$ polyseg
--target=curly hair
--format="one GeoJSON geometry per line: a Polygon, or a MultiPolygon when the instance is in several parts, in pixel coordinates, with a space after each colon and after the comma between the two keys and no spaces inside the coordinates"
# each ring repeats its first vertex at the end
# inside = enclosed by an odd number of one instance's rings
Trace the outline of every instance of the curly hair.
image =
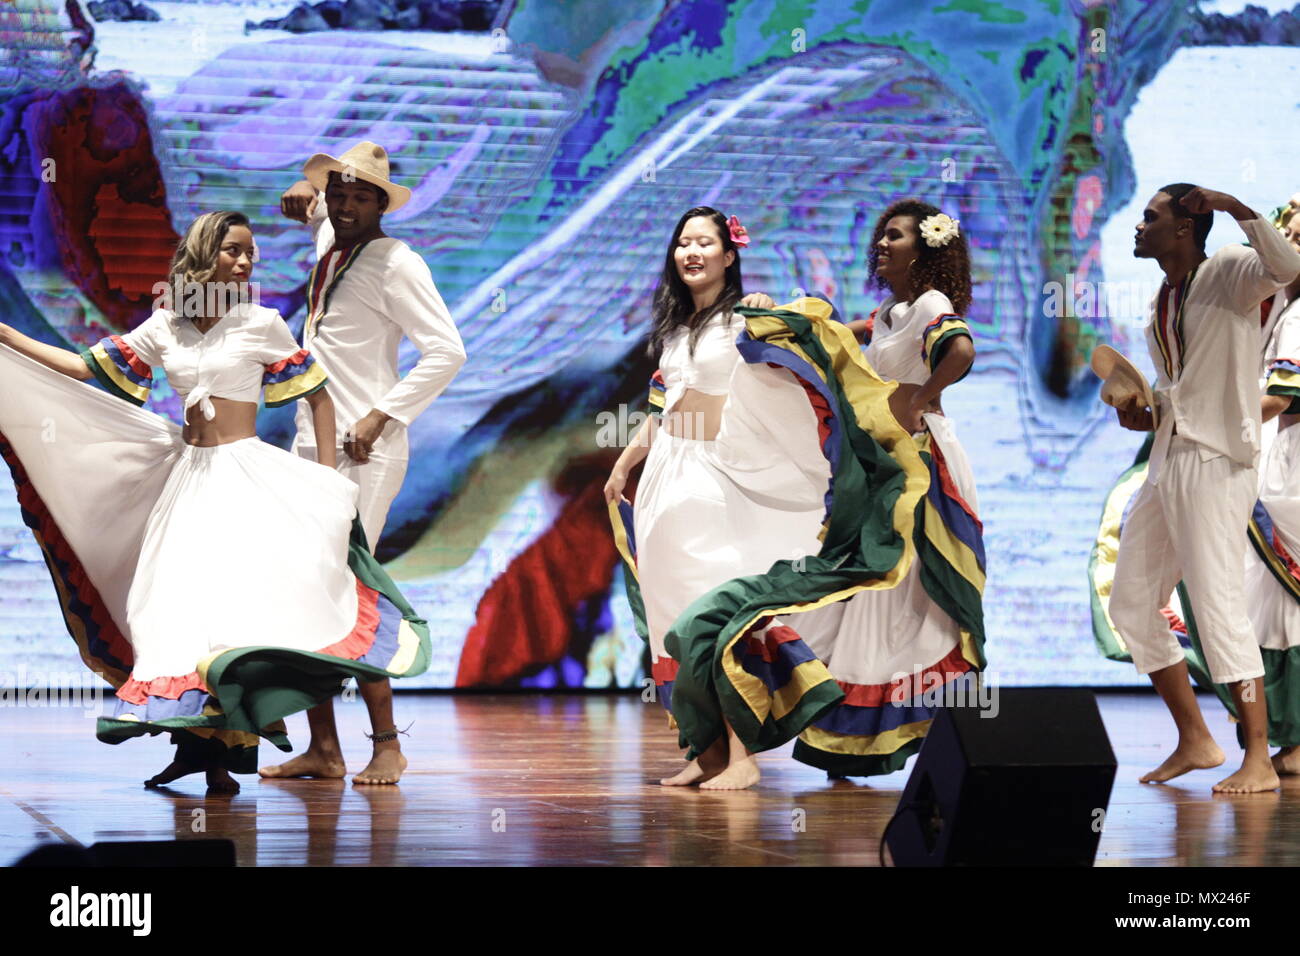
{"type": "Polygon", "coordinates": [[[730,312],[743,296],[743,287],[739,249],[732,240],[727,218],[714,208],[701,206],[687,210],[680,218],[669,241],[659,283],[653,297],[650,351],[657,361],[669,336],[679,327],[684,326],[689,330],[689,350],[693,356],[695,346],[709,319],[719,311],[730,312]],[[716,229],[724,252],[735,252],[733,263],[725,268],[723,288],[715,302],[700,310],[695,309],[692,295],[677,271],[675,252],[679,238],[688,220],[698,217],[709,219],[716,229]]]}
{"type": "Polygon", "coordinates": [[[971,274],[969,252],[964,234],[957,235],[943,247],[929,247],[920,236],[919,225],[927,217],[942,213],[938,207],[916,199],[904,199],[891,204],[877,221],[869,249],[869,272],[878,287],[884,288],[888,284],[877,272],[879,251],[878,244],[883,236],[889,220],[897,216],[912,217],[918,257],[910,267],[910,278],[914,295],[933,289],[941,292],[948,297],[957,313],[965,315],[971,300],[971,274]]]}

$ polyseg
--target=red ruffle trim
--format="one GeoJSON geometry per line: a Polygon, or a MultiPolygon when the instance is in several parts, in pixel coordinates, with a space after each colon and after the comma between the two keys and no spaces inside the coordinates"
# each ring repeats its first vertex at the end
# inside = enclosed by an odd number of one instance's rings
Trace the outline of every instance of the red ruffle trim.
{"type": "Polygon", "coordinates": [[[290,365],[301,365],[305,363],[310,355],[307,349],[301,349],[285,358],[265,366],[265,371],[267,375],[273,375],[281,372],[290,365]]]}
{"type": "MultiPolygon", "coordinates": [[[[321,654],[351,660],[358,660],[370,650],[374,643],[380,619],[378,608],[379,592],[365,585],[357,579],[358,607],[356,624],[348,636],[315,652],[321,654]]],[[[160,677],[144,682],[131,678],[116,692],[119,698],[133,704],[144,704],[149,697],[177,699],[188,690],[197,689],[208,690],[197,671],[178,677],[160,677]]]]}
{"type": "Polygon", "coordinates": [[[365,585],[357,578],[357,597],[358,603],[357,620],[353,630],[347,637],[318,651],[321,654],[353,660],[358,660],[370,650],[374,643],[380,619],[378,608],[379,592],[365,585]]]}
{"type": "Polygon", "coordinates": [[[1174,612],[1170,606],[1166,605],[1160,612],[1167,622],[1171,630],[1176,632],[1187,633],[1186,625],[1178,615],[1174,612]]]}
{"type": "Polygon", "coordinates": [[[964,658],[960,644],[941,660],[917,673],[899,680],[878,684],[858,684],[842,681],[836,681],[845,693],[845,704],[861,707],[881,707],[888,703],[910,699],[935,686],[934,675],[938,675],[945,684],[957,679],[972,670],[972,665],[964,658]]]}
{"type": "Polygon", "coordinates": [[[159,677],[143,682],[132,677],[117,690],[116,697],[133,704],[144,704],[150,696],[176,700],[187,691],[195,689],[208,691],[198,673],[195,671],[180,677],[159,677]]]}
{"type": "Polygon", "coordinates": [[[674,681],[679,669],[679,662],[669,657],[656,658],[652,664],[651,675],[656,685],[662,685],[674,681]]]}
{"type": "MultiPolygon", "coordinates": [[[[765,663],[772,663],[778,659],[780,645],[801,639],[800,635],[791,627],[779,625],[768,627],[760,633],[755,633],[755,629],[751,629],[744,638],[746,647],[744,652],[760,657],[765,663]]],[[[771,619],[765,617],[764,622],[771,619]]]]}
{"type": "Polygon", "coordinates": [[[148,364],[143,362],[121,336],[111,334],[108,338],[115,344],[130,367],[136,374],[145,379],[152,379],[152,369],[148,364]]]}

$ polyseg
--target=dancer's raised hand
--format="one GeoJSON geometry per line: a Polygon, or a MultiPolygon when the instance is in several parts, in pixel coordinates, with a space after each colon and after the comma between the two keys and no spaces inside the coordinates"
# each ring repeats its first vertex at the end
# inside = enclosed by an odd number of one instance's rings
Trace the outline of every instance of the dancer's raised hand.
{"type": "Polygon", "coordinates": [[[282,214],[286,217],[304,223],[309,221],[316,207],[318,196],[316,189],[307,180],[302,180],[296,183],[282,194],[280,205],[282,214]]]}
{"type": "Polygon", "coordinates": [[[1239,220],[1247,220],[1256,218],[1256,214],[1237,199],[1226,193],[1199,187],[1195,187],[1182,197],[1181,204],[1187,211],[1195,215],[1213,211],[1226,211],[1239,220]]]}

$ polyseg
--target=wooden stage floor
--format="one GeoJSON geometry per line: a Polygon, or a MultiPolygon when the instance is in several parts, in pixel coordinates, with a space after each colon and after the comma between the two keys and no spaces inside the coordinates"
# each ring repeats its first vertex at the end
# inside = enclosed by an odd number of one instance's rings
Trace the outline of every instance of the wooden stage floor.
{"type": "MultiPolygon", "coordinates": [[[[400,723],[415,722],[403,744],[412,764],[400,787],[356,788],[342,781],[266,781],[242,776],[243,792],[233,797],[205,798],[202,776],[186,777],[168,790],[146,791],[140,782],[169,762],[171,749],[162,738],[136,740],[112,747],[94,741],[93,720],[75,708],[0,707],[0,864],[8,864],[39,842],[228,837],[235,842],[240,865],[876,865],[879,837],[897,802],[907,771],[866,783],[828,781],[821,772],[791,761],[788,747],[760,757],[764,778],[755,790],[733,793],[663,788],[652,782],[681,764],[661,708],[632,696],[480,696],[402,695],[397,700],[400,723]]],[[[1120,766],[1097,862],[1104,866],[1300,865],[1300,778],[1287,778],[1280,793],[1214,797],[1209,788],[1223,772],[1198,771],[1169,786],[1143,786],[1137,776],[1158,763],[1173,745],[1172,726],[1154,694],[1098,695],[1120,766]]],[[[365,765],[364,708],[359,702],[336,706],[351,771],[365,765]]],[[[1231,762],[1239,754],[1226,716],[1215,700],[1202,697],[1202,705],[1231,762]]],[[[305,718],[290,720],[291,736],[300,747],[306,740],[305,718]]],[[[263,763],[279,753],[262,747],[263,763]]]]}

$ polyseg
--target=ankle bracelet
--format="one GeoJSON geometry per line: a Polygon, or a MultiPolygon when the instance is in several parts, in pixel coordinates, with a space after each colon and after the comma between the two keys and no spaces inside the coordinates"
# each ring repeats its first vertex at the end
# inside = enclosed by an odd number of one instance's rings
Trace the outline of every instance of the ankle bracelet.
{"type": "Polygon", "coordinates": [[[407,732],[413,724],[408,724],[408,728],[400,730],[395,727],[387,731],[375,733],[362,733],[374,743],[383,743],[397,740],[399,735],[403,735],[410,736],[407,732]]]}

